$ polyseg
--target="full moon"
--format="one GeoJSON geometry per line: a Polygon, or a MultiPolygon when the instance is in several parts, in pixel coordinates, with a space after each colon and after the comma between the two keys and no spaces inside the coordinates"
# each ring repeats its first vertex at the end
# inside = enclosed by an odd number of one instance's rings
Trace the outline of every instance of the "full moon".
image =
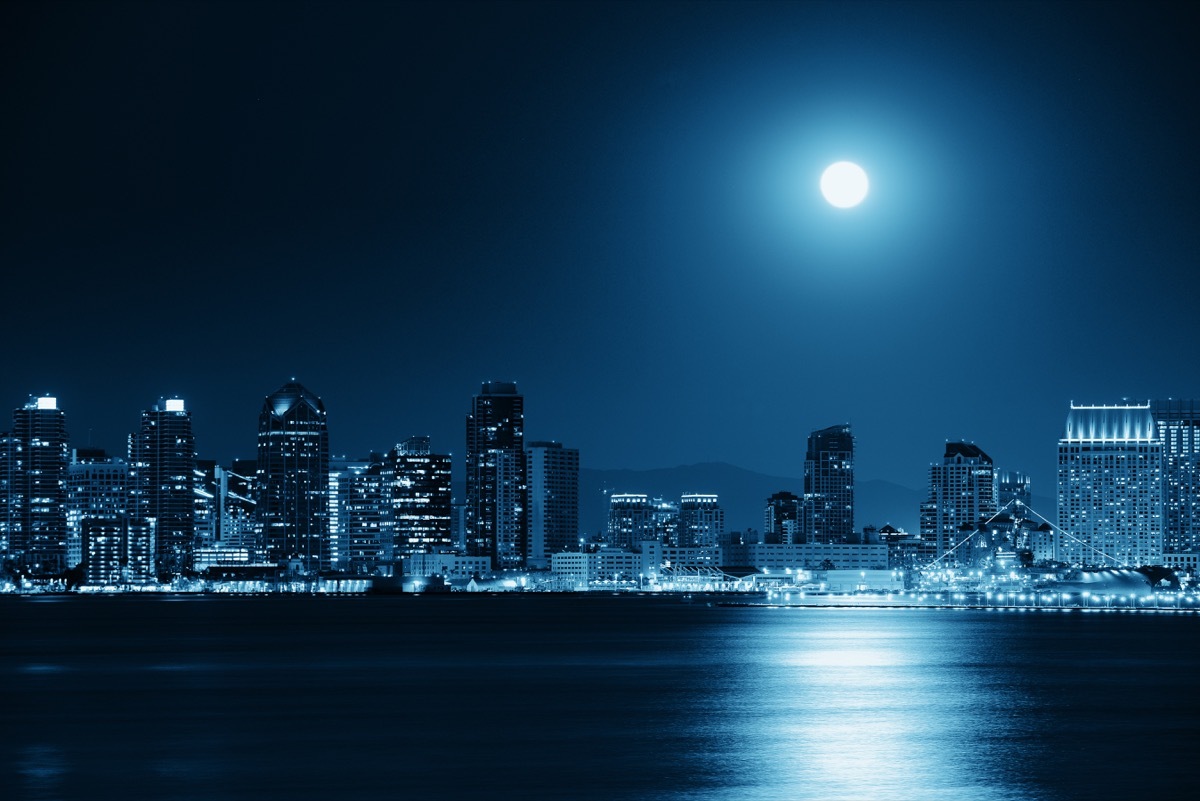
{"type": "Polygon", "coordinates": [[[856,206],[863,201],[867,194],[869,185],[867,174],[859,165],[844,160],[833,164],[826,168],[820,179],[820,189],[826,200],[832,205],[839,208],[848,208],[856,206]]]}

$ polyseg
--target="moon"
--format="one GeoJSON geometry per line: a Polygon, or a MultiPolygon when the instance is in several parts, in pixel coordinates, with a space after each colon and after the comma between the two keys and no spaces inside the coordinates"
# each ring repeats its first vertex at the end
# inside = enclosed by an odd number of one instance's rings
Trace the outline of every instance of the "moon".
{"type": "Polygon", "coordinates": [[[860,166],[852,162],[839,161],[826,168],[820,179],[820,189],[826,200],[832,205],[838,208],[851,208],[861,203],[868,194],[869,183],[867,174],[860,166]]]}

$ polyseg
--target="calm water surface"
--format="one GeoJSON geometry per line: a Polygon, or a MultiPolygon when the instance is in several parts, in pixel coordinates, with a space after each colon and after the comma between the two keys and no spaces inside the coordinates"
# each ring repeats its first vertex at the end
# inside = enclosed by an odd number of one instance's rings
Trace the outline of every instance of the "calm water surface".
{"type": "Polygon", "coordinates": [[[1042,800],[1193,797],[1200,744],[1199,616],[932,610],[726,608],[643,597],[512,596],[503,597],[0,598],[1,797],[9,798],[298,799],[417,798],[560,799],[785,799],[1042,800]]]}

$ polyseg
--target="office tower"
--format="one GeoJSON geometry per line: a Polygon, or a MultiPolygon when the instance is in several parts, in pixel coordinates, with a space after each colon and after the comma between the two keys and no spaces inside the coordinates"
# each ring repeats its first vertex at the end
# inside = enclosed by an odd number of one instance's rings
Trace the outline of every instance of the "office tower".
{"type": "Polygon", "coordinates": [[[331,569],[362,575],[375,573],[386,563],[391,564],[393,550],[391,481],[385,474],[381,456],[374,454],[365,460],[332,459],[330,465],[329,491],[330,495],[329,515],[328,558],[331,569]]]}
{"type": "Polygon", "coordinates": [[[805,535],[808,542],[825,543],[849,543],[854,535],[854,440],[849,424],[814,431],[809,435],[804,469],[805,535]]]}
{"type": "Polygon", "coordinates": [[[14,410],[12,431],[0,438],[0,534],[10,558],[30,575],[55,575],[67,569],[66,475],[68,456],[65,416],[53,396],[35,397],[22,407],[14,410]]]}
{"type": "MultiPolygon", "coordinates": [[[[608,540],[613,546],[623,549],[640,549],[642,542],[658,539],[655,524],[655,509],[648,496],[641,494],[615,493],[610,495],[607,531],[608,540]]],[[[578,542],[568,550],[578,550],[578,542]]]]}
{"type": "Polygon", "coordinates": [[[724,512],[719,505],[718,496],[714,494],[683,494],[679,508],[679,531],[680,547],[715,547],[721,545],[725,532],[724,512]]]}
{"type": "Polygon", "coordinates": [[[219,548],[234,549],[245,549],[254,562],[265,558],[265,545],[263,541],[261,525],[257,516],[257,492],[256,483],[257,461],[253,459],[233,460],[230,468],[216,467],[217,489],[217,514],[218,520],[217,543],[219,548]]]}
{"type": "Polygon", "coordinates": [[[975,444],[961,442],[947,442],[942,464],[930,464],[929,499],[921,505],[921,538],[935,544],[935,553],[946,565],[967,564],[971,556],[966,546],[956,551],[956,546],[962,541],[969,538],[980,522],[988,519],[997,511],[995,471],[992,459],[975,444]]]}
{"type": "Polygon", "coordinates": [[[679,531],[680,527],[680,506],[678,502],[656,497],[651,499],[653,527],[654,536],[647,539],[677,547],[680,543],[679,531]]]}
{"type": "Polygon", "coordinates": [[[1163,451],[1163,483],[1164,501],[1163,524],[1163,546],[1166,553],[1200,552],[1200,400],[1159,400],[1151,402],[1151,409],[1163,451]]]}
{"type": "Polygon", "coordinates": [[[209,548],[216,547],[219,541],[220,518],[219,518],[220,468],[214,460],[196,460],[193,472],[194,515],[195,548],[209,548]]]}
{"type": "Polygon", "coordinates": [[[1059,443],[1058,470],[1058,525],[1057,560],[1084,566],[1140,566],[1160,563],[1163,551],[1163,448],[1150,403],[1103,406],[1070,405],[1065,434],[1059,443]]]}
{"type": "Polygon", "coordinates": [[[391,487],[393,555],[395,560],[414,553],[432,553],[454,547],[452,528],[452,510],[451,459],[449,455],[432,453],[429,436],[411,437],[395,446],[385,459],[385,473],[391,487]]]}
{"type": "Polygon", "coordinates": [[[325,408],[320,398],[293,379],[266,397],[259,418],[256,478],[257,490],[257,511],[269,562],[293,564],[304,572],[313,573],[329,567],[327,548],[328,522],[329,445],[325,408]]]}
{"type": "Polygon", "coordinates": [[[803,499],[791,492],[781,491],[774,494],[767,500],[764,512],[763,543],[768,544],[800,544],[802,536],[801,530],[803,499]]]}
{"type": "Polygon", "coordinates": [[[84,525],[89,522],[100,522],[118,527],[122,543],[119,560],[124,561],[124,537],[127,524],[130,495],[128,463],[123,459],[108,456],[103,449],[76,449],[73,453],[66,475],[67,566],[74,567],[85,561],[84,544],[84,525]]]}
{"type": "Polygon", "coordinates": [[[191,570],[195,535],[195,451],[190,414],[180,398],[161,400],[142,414],[139,430],[129,437],[130,492],[130,522],[141,525],[154,521],[156,546],[155,567],[161,579],[191,570]]]}
{"type": "Polygon", "coordinates": [[[493,381],[482,384],[481,393],[473,397],[471,413],[466,418],[466,442],[467,547],[468,555],[489,556],[496,570],[522,567],[527,545],[527,480],[525,463],[523,397],[519,394],[515,383],[493,381]]]}
{"type": "Polygon", "coordinates": [[[1015,519],[1024,519],[1028,514],[1026,507],[1030,506],[1032,498],[1030,477],[1026,474],[1020,472],[1007,470],[996,471],[997,498],[996,499],[997,509],[1005,509],[1015,519]]]}
{"type": "Polygon", "coordinates": [[[565,448],[558,442],[539,441],[530,443],[526,453],[529,492],[528,539],[527,562],[530,567],[548,567],[554,553],[578,550],[579,454],[577,449],[565,448]]]}

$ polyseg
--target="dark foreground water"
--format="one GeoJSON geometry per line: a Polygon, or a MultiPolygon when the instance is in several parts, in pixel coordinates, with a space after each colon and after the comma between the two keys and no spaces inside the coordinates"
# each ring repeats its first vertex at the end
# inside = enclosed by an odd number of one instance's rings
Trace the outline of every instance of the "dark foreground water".
{"type": "Polygon", "coordinates": [[[996,611],[726,608],[651,598],[512,596],[503,597],[0,598],[0,798],[306,799],[910,799],[921,801],[1194,798],[1200,750],[1200,616],[996,611]]]}

